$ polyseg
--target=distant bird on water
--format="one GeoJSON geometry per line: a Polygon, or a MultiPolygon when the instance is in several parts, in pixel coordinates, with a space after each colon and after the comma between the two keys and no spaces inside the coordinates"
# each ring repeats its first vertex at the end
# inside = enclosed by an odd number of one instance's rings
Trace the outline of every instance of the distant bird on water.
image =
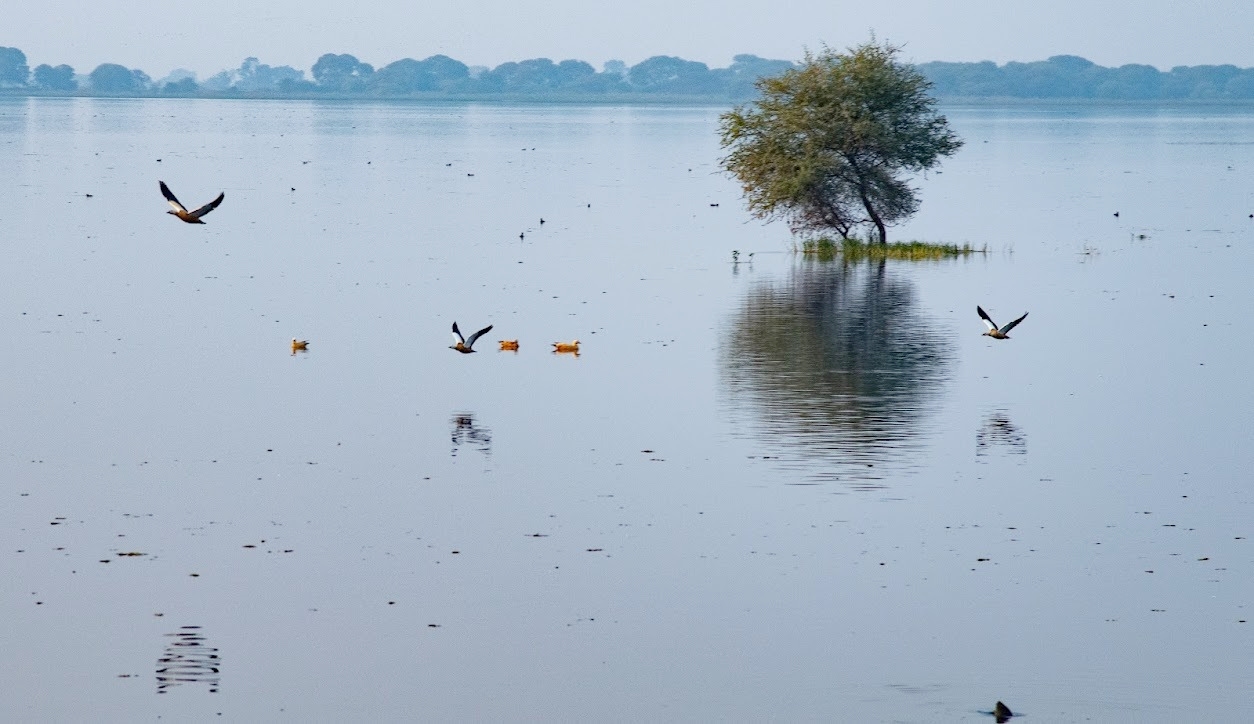
{"type": "Polygon", "coordinates": [[[473,345],[478,338],[492,329],[492,324],[474,333],[467,339],[463,337],[455,321],[452,326],[452,333],[454,338],[455,344],[449,347],[462,353],[470,353],[474,352],[473,345]]]}
{"type": "Polygon", "coordinates": [[[291,342],[291,347],[293,354],[298,351],[307,351],[309,342],[306,340],[298,340],[297,338],[293,338],[291,342]]]}
{"type": "Polygon", "coordinates": [[[200,218],[216,208],[224,200],[224,192],[212,201],[197,209],[189,212],[178,200],[163,181],[159,181],[160,190],[173,209],[166,212],[189,224],[203,224],[200,218]]]}
{"type": "Polygon", "coordinates": [[[580,350],[579,348],[580,342],[576,339],[568,343],[564,342],[558,342],[552,343],[553,351],[557,353],[573,353],[578,354],[580,350]]]}
{"type": "Polygon", "coordinates": [[[989,336],[995,339],[1009,339],[1008,333],[1028,316],[1028,312],[1003,327],[999,328],[982,308],[977,305],[977,312],[982,319],[989,328],[982,336],[989,336]]]}
{"type": "Polygon", "coordinates": [[[500,350],[503,351],[519,351],[519,341],[515,339],[513,340],[499,340],[500,350]]]}

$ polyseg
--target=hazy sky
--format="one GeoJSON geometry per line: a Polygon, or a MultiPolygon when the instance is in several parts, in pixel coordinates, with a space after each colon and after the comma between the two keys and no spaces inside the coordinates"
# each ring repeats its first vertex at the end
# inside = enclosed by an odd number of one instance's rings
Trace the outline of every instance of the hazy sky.
{"type": "Polygon", "coordinates": [[[196,71],[201,79],[256,55],[262,63],[308,69],[323,52],[350,53],[378,68],[403,57],[420,59],[440,52],[474,66],[540,57],[587,60],[597,67],[610,58],[633,64],[653,55],[674,55],[724,68],[737,53],[797,60],[805,48],[844,47],[866,40],[873,29],[879,38],[904,45],[907,61],[1041,60],[1055,54],[1075,54],[1107,66],[1144,62],[1166,70],[1173,66],[1230,63],[1243,67],[1254,66],[1254,3],[1249,0],[1144,0],[1140,2],[972,0],[858,0],[720,0],[616,0],[551,0],[539,4],[502,0],[225,0],[196,4],[126,0],[12,0],[0,28],[0,45],[24,50],[30,65],[67,63],[83,74],[104,62],[119,63],[159,78],[178,66],[196,71]]]}

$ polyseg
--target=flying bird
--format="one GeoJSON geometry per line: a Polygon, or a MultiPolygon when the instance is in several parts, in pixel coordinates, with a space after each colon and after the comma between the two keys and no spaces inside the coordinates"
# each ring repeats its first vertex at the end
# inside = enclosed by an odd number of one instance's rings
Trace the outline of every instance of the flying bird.
{"type": "Polygon", "coordinates": [[[159,181],[160,190],[173,209],[167,212],[178,217],[182,221],[192,224],[203,224],[200,218],[216,208],[224,200],[224,192],[212,201],[197,209],[189,212],[178,200],[163,181],[159,181]]]}
{"type": "Polygon", "coordinates": [[[982,336],[989,336],[995,339],[1008,339],[1008,333],[1028,316],[1028,312],[1003,327],[999,328],[982,308],[977,305],[977,312],[982,319],[989,328],[982,336]]]}
{"type": "Polygon", "coordinates": [[[492,329],[492,324],[474,333],[468,339],[464,338],[459,330],[456,321],[452,326],[452,333],[454,338],[455,344],[449,347],[462,353],[474,353],[473,346],[478,338],[492,329]]]}

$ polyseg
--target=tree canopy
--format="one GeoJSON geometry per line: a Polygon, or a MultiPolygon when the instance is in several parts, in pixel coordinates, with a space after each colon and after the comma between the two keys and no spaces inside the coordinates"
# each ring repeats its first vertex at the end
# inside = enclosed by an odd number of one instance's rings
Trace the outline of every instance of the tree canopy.
{"type": "Polygon", "coordinates": [[[356,57],[350,54],[337,55],[328,53],[321,56],[311,68],[311,74],[318,84],[328,89],[343,92],[359,92],[365,89],[369,80],[374,73],[374,68],[370,64],[359,61],[356,57]]]}
{"type": "Polygon", "coordinates": [[[34,69],[32,74],[33,84],[37,87],[54,91],[73,91],[77,89],[78,85],[74,77],[74,70],[70,65],[62,64],[54,67],[47,64],[41,64],[34,69]]]}
{"type": "Polygon", "coordinates": [[[99,92],[128,94],[139,93],[148,89],[151,84],[151,79],[146,73],[137,69],[133,70],[117,64],[105,63],[100,65],[89,74],[89,81],[93,89],[99,92]]]}
{"type": "Polygon", "coordinates": [[[949,128],[946,119],[935,111],[936,101],[927,93],[931,85],[916,69],[897,60],[899,48],[871,41],[841,54],[828,49],[818,54],[807,53],[801,67],[758,80],[759,99],[721,115],[721,145],[730,152],[722,161],[723,167],[740,181],[751,212],[760,218],[784,218],[795,232],[837,232],[846,239],[863,227],[873,227],[877,241],[887,242],[887,227],[908,218],[918,209],[919,199],[903,175],[928,170],[959,149],[963,143],[949,128]]]}
{"type": "Polygon", "coordinates": [[[0,47],[0,87],[11,86],[22,86],[26,85],[30,71],[25,54],[17,48],[5,47],[0,47]]]}

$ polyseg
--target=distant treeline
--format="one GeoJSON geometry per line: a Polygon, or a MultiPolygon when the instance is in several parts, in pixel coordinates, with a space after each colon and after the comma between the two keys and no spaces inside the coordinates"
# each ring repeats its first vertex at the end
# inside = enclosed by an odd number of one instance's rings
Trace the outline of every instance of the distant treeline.
{"type": "Polygon", "coordinates": [[[0,93],[34,95],[220,97],[350,97],[371,98],[442,97],[465,98],[483,97],[588,98],[654,97],[742,99],[754,96],[754,81],[761,76],[777,74],[795,66],[791,61],[765,59],[749,54],[736,55],[730,67],[713,69],[702,63],[669,56],[655,56],[632,66],[616,60],[607,61],[599,72],[589,63],[578,60],[553,61],[543,58],[504,63],[494,68],[473,67],[441,54],[421,60],[401,59],[377,69],[349,54],[324,54],[313,65],[308,79],[303,71],[287,66],[269,66],[250,56],[237,69],[223,71],[199,82],[191,71],[175,71],[157,82],[142,71],[110,63],[101,64],[84,77],[68,65],[28,67],[25,55],[18,49],[0,47],[0,93]]]}
{"type": "MultiPolygon", "coordinates": [[[[471,66],[441,54],[419,60],[404,58],[377,69],[349,54],[325,54],[315,61],[307,78],[305,71],[286,66],[269,66],[250,56],[238,67],[199,81],[191,71],[177,70],[157,81],[142,71],[107,62],[82,76],[70,66],[42,64],[31,69],[22,50],[0,46],[0,95],[22,95],[213,97],[490,98],[585,100],[678,99],[741,101],[755,96],[754,82],[761,76],[776,75],[796,66],[791,61],[766,59],[750,54],[737,55],[728,68],[711,68],[703,63],[670,56],[654,56],[630,67],[618,60],[607,61],[600,71],[580,59],[554,62],[547,57],[500,64],[494,68],[471,66]]],[[[1254,100],[1254,69],[1231,66],[1178,66],[1164,73],[1151,66],[1130,64],[1114,68],[1102,67],[1078,56],[1060,55],[1039,62],[979,63],[927,62],[915,67],[934,84],[933,93],[943,99],[1082,99],[1142,101],[1207,100],[1254,100]]]]}
{"type": "Polygon", "coordinates": [[[1083,99],[1142,101],[1208,100],[1254,100],[1254,68],[1240,68],[1230,65],[1177,66],[1164,73],[1149,65],[1130,64],[1112,68],[1100,66],[1078,56],[1058,55],[1043,61],[1025,63],[1011,62],[999,66],[990,61],[975,63],[930,62],[915,67],[934,84],[933,91],[938,97],[967,98],[1083,99]]]}

